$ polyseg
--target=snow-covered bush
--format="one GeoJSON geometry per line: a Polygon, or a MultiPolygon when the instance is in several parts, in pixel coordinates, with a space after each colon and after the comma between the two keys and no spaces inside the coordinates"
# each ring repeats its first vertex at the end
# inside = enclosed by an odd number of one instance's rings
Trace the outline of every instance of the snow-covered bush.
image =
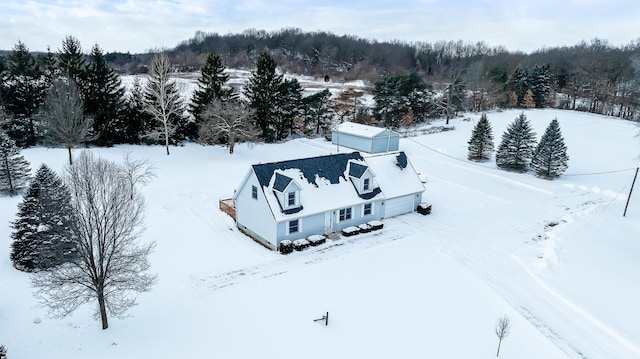
{"type": "Polygon", "coordinates": [[[326,236],[322,235],[312,235],[307,238],[307,240],[311,246],[316,246],[322,244],[326,242],[326,236]]]}
{"type": "Polygon", "coordinates": [[[281,241],[279,249],[281,254],[288,254],[292,252],[293,250],[293,245],[291,241],[289,240],[285,240],[281,241]]]}
{"type": "Polygon", "coordinates": [[[310,245],[309,241],[308,241],[305,239],[300,239],[293,241],[293,248],[297,251],[301,251],[308,248],[310,245]]]}

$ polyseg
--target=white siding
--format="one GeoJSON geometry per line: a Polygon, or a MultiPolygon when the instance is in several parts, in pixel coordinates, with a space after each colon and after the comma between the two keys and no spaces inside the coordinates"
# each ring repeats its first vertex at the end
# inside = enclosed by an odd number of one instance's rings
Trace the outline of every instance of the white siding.
{"type": "Polygon", "coordinates": [[[385,218],[396,216],[402,214],[409,213],[414,211],[414,195],[410,195],[387,200],[385,201],[384,206],[385,210],[384,214],[385,218]]]}

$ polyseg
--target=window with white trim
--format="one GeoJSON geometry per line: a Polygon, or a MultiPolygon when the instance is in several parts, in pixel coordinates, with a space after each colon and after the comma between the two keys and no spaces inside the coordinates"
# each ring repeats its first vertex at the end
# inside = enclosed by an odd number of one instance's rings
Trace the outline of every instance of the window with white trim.
{"type": "Polygon", "coordinates": [[[352,208],[349,207],[349,208],[340,209],[339,214],[339,221],[341,221],[350,220],[352,217],[352,208]]]}
{"type": "Polygon", "coordinates": [[[299,232],[300,227],[299,224],[299,219],[295,219],[288,222],[288,233],[290,234],[299,232]]]}
{"type": "Polygon", "coordinates": [[[257,188],[256,186],[252,186],[252,197],[253,199],[257,199],[257,188]]]}
{"type": "Polygon", "coordinates": [[[373,210],[372,203],[365,203],[363,206],[363,216],[371,215],[373,212],[373,210]]]}
{"type": "Polygon", "coordinates": [[[365,178],[363,181],[363,191],[369,191],[370,189],[370,178],[365,178]]]}
{"type": "Polygon", "coordinates": [[[288,207],[290,207],[295,206],[296,202],[296,193],[294,192],[288,192],[287,195],[287,199],[288,207]]]}

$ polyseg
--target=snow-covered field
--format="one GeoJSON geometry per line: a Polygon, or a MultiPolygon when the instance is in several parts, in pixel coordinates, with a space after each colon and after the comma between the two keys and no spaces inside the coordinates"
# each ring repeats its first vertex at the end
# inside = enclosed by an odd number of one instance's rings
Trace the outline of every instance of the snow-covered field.
{"type": "MultiPolygon", "coordinates": [[[[173,149],[169,157],[161,147],[120,146],[92,150],[107,158],[119,161],[127,151],[135,158],[148,158],[156,165],[158,177],[144,190],[149,208],[143,240],[158,242],[150,261],[160,280],[151,292],[142,294],[127,319],[112,319],[106,332],[92,316],[94,307],[87,307],[64,319],[51,319],[33,297],[27,275],[14,269],[9,261],[9,221],[14,218],[19,197],[0,197],[0,343],[7,346],[9,358],[459,358],[495,358],[497,343],[494,326],[499,315],[507,314],[513,321],[511,333],[502,343],[501,358],[640,358],[640,184],[636,184],[626,217],[622,216],[640,152],[638,129],[632,123],[590,114],[553,110],[525,111],[539,137],[554,116],[559,120],[570,157],[568,173],[554,181],[497,170],[494,162],[473,163],[466,160],[466,144],[479,114],[466,115],[472,120],[453,119],[454,131],[401,139],[400,145],[418,171],[427,177],[424,199],[433,205],[432,215],[424,216],[414,213],[385,220],[383,230],[346,238],[286,256],[269,251],[238,232],[232,219],[217,209],[219,199],[231,196],[251,164],[332,153],[337,149],[323,139],[299,139],[280,144],[237,147],[233,156],[223,147],[204,147],[192,144],[173,149]],[[329,326],[312,321],[330,312],[329,326]]],[[[65,150],[37,148],[22,151],[34,170],[43,162],[61,172],[66,160],[65,150]]],[[[488,114],[497,144],[506,126],[520,113],[516,110],[488,114]]]]}

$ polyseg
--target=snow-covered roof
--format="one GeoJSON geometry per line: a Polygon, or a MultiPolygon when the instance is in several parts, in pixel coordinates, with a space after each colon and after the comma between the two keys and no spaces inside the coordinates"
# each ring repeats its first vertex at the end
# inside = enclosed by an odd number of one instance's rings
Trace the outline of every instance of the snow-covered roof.
{"type": "Polygon", "coordinates": [[[368,138],[372,138],[377,136],[387,131],[391,131],[384,128],[376,127],[350,122],[345,122],[333,128],[333,131],[337,131],[341,133],[353,135],[368,138]]]}
{"type": "Polygon", "coordinates": [[[383,198],[393,198],[403,195],[423,192],[424,188],[420,179],[412,167],[406,165],[406,155],[402,152],[390,153],[368,157],[364,157],[358,152],[343,154],[338,154],[286,161],[252,165],[253,170],[261,186],[276,221],[286,220],[294,217],[301,217],[356,205],[383,198]],[[282,188],[282,183],[294,181],[300,186],[300,197],[301,209],[296,211],[283,211],[274,190],[282,188]],[[359,194],[354,185],[349,178],[351,168],[365,169],[370,168],[375,175],[374,181],[380,186],[368,194],[359,194]],[[405,161],[403,166],[397,165],[399,157],[405,161]]]}

